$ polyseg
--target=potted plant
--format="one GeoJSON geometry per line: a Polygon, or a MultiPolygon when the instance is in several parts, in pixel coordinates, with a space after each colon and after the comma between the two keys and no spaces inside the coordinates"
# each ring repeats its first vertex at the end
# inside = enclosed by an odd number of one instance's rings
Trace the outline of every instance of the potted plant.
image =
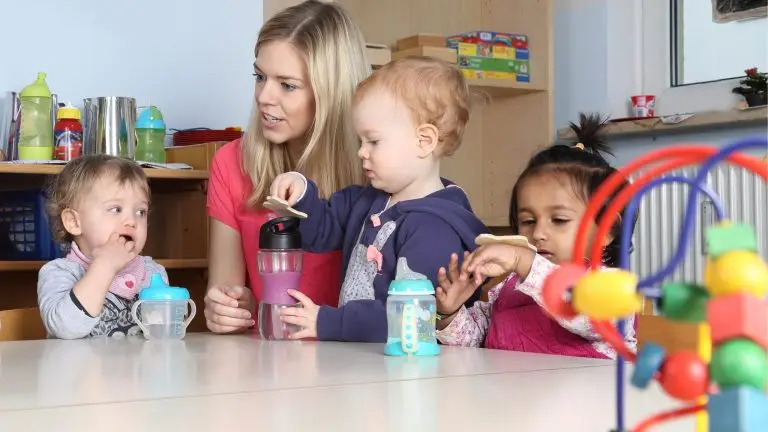
{"type": "Polygon", "coordinates": [[[733,93],[743,95],[749,107],[759,106],[768,104],[768,74],[764,72],[759,72],[756,66],[755,67],[745,70],[746,78],[740,81],[740,86],[732,89],[733,93]]]}

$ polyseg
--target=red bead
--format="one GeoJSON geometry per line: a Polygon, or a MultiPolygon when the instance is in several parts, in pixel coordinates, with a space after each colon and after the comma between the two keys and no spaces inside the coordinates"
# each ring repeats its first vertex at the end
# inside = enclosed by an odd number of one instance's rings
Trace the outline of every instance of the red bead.
{"type": "Polygon", "coordinates": [[[662,366],[660,373],[659,382],[667,394],[679,400],[688,401],[692,401],[701,396],[706,394],[709,386],[709,377],[707,364],[695,353],[687,351],[680,351],[668,357],[662,366]]]}

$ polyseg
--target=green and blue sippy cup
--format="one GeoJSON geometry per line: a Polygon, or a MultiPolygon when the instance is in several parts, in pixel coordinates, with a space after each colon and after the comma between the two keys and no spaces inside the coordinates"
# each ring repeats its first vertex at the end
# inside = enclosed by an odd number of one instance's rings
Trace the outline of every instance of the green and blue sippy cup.
{"type": "Polygon", "coordinates": [[[188,290],[184,288],[170,286],[166,284],[159,273],[154,273],[151,279],[150,285],[139,292],[139,298],[134,304],[131,311],[131,315],[142,331],[147,340],[179,340],[184,338],[188,326],[196,314],[196,305],[190,298],[188,290]]]}
{"type": "Polygon", "coordinates": [[[393,280],[389,286],[387,304],[388,337],[384,353],[391,356],[431,356],[438,355],[440,351],[436,338],[436,301],[434,296],[435,290],[430,281],[425,279],[411,279],[407,280],[393,280]]]}

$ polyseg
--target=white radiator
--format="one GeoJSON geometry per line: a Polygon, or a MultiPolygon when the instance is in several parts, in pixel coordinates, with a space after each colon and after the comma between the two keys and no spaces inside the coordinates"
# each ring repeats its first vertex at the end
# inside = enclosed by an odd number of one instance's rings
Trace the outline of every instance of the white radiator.
{"type": "MultiPolygon", "coordinates": [[[[643,198],[634,237],[635,248],[631,258],[631,270],[640,275],[641,279],[655,273],[668,263],[678,246],[678,239],[682,225],[689,188],[686,184],[676,184],[657,186],[643,198]]],[[[724,207],[726,218],[735,223],[745,223],[753,226],[757,235],[759,252],[764,259],[768,259],[768,188],[763,179],[744,169],[730,165],[722,165],[709,172],[708,184],[720,198],[724,207]]],[[[703,228],[714,222],[714,209],[706,196],[698,193],[696,206],[695,229],[687,246],[686,258],[667,281],[681,281],[702,283],[705,254],[703,228]]],[[[698,167],[680,169],[673,174],[694,178],[698,167]]]]}

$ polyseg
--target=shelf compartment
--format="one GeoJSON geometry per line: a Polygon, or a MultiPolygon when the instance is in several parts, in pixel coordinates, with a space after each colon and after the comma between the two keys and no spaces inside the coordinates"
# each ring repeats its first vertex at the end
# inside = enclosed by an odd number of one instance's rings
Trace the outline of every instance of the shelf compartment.
{"type": "MultiPolygon", "coordinates": [[[[32,164],[12,164],[4,163],[0,165],[0,174],[14,174],[37,175],[55,175],[60,173],[65,165],[43,164],[38,165],[32,164]]],[[[149,179],[154,179],[203,180],[208,179],[208,172],[204,170],[182,170],[151,168],[145,168],[144,171],[149,179]]]]}
{"type": "MultiPolygon", "coordinates": [[[[169,270],[178,269],[205,269],[208,265],[208,261],[205,257],[198,259],[156,259],[155,261],[169,270]]],[[[0,272],[17,271],[37,271],[49,261],[0,261],[0,272]]]]}

